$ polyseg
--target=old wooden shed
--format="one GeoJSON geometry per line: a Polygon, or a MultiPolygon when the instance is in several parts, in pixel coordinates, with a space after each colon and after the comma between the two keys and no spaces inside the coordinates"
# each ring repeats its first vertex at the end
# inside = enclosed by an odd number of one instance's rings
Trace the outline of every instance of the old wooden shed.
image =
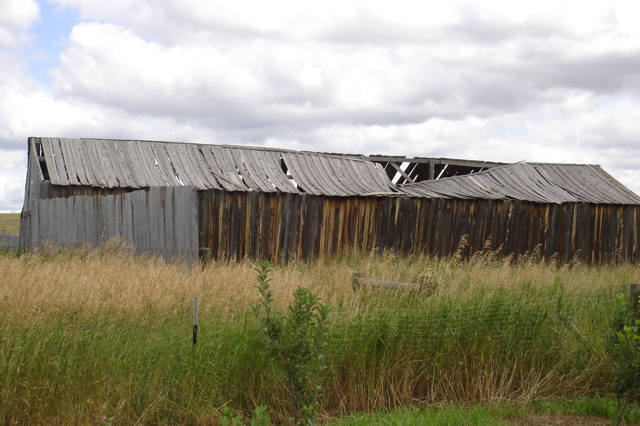
{"type": "Polygon", "coordinates": [[[295,259],[310,260],[354,250],[393,250],[399,253],[427,253],[446,257],[457,251],[467,255],[483,248],[488,241],[503,254],[525,254],[536,250],[544,256],[568,262],[571,258],[597,263],[616,259],[638,261],[640,198],[619,183],[598,166],[530,163],[509,164],[451,159],[332,154],[263,148],[161,142],[31,137],[28,141],[28,169],[19,245],[34,249],[47,241],[70,249],[86,243],[97,244],[117,235],[135,245],[137,252],[158,254],[167,259],[197,259],[200,248],[207,248],[214,258],[259,258],[282,263],[295,259]]]}

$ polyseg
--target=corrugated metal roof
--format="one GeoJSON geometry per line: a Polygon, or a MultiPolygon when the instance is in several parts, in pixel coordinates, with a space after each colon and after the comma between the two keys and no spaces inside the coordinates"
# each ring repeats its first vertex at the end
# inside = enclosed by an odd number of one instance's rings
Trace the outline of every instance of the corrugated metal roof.
{"type": "Polygon", "coordinates": [[[273,149],[127,140],[39,138],[51,183],[55,185],[82,185],[111,188],[122,187],[130,188],[191,185],[199,189],[224,189],[230,191],[252,191],[298,193],[331,196],[348,196],[393,194],[394,189],[383,170],[378,165],[353,156],[339,156],[273,149]]]}
{"type": "Polygon", "coordinates": [[[434,198],[454,198],[507,199],[543,203],[557,203],[582,202],[604,204],[640,204],[640,197],[623,186],[597,165],[550,164],[534,163],[517,163],[509,165],[497,167],[481,172],[463,176],[458,176],[431,181],[425,181],[400,187],[401,191],[411,196],[434,198]]]}

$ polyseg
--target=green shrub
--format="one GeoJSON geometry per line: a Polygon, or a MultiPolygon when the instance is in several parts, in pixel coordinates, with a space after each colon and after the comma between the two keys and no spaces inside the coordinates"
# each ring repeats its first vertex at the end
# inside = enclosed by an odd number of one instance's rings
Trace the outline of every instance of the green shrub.
{"type": "Polygon", "coordinates": [[[260,325],[260,330],[266,341],[271,356],[280,363],[286,374],[291,398],[293,419],[296,424],[313,424],[319,413],[319,399],[322,393],[321,380],[322,373],[326,368],[323,349],[327,344],[327,334],[325,325],[330,309],[328,305],[321,304],[318,297],[305,288],[299,287],[295,291],[293,300],[286,314],[274,310],[273,298],[268,275],[271,270],[269,263],[261,262],[256,269],[258,284],[257,288],[261,296],[260,302],[251,306],[252,311],[260,325]]]}
{"type": "Polygon", "coordinates": [[[618,400],[618,416],[614,424],[618,424],[623,416],[630,398],[640,393],[640,335],[639,331],[640,321],[635,316],[623,294],[618,296],[617,308],[612,327],[608,334],[607,350],[611,363],[613,378],[612,389],[618,400]]]}

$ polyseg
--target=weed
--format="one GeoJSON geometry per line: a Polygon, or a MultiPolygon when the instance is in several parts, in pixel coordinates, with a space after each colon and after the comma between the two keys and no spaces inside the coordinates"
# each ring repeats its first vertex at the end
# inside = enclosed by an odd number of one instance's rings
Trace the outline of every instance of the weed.
{"type": "Polygon", "coordinates": [[[624,415],[630,398],[640,393],[640,335],[639,331],[640,321],[635,316],[627,301],[625,294],[618,295],[617,308],[612,327],[608,334],[608,342],[607,349],[611,363],[613,378],[612,388],[618,400],[618,416],[613,425],[618,425],[624,415]]]}
{"type": "Polygon", "coordinates": [[[258,284],[257,288],[261,296],[260,302],[251,306],[252,311],[259,322],[261,332],[265,339],[271,355],[283,366],[287,376],[291,398],[293,419],[296,424],[313,424],[319,415],[319,399],[322,394],[321,375],[326,368],[323,350],[327,343],[325,325],[330,309],[328,305],[321,304],[318,297],[305,288],[298,287],[294,294],[294,299],[289,307],[286,315],[274,309],[273,298],[268,275],[271,271],[270,264],[261,261],[256,269],[258,284]]]}

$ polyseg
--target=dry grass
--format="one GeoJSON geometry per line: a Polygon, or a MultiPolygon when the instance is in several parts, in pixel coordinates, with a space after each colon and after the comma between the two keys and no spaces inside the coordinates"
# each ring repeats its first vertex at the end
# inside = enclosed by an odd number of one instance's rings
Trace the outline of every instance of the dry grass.
{"type": "Polygon", "coordinates": [[[20,226],[20,213],[0,213],[0,231],[9,234],[18,234],[20,226]]]}
{"type": "MultiPolygon", "coordinates": [[[[116,310],[133,313],[149,308],[165,309],[178,303],[184,303],[196,296],[215,308],[225,304],[248,304],[256,301],[255,263],[251,261],[212,262],[204,268],[200,265],[168,264],[157,258],[135,256],[132,249],[118,240],[113,240],[98,249],[82,249],[71,252],[63,252],[51,247],[43,249],[39,254],[29,254],[16,258],[8,256],[0,256],[0,268],[3,272],[0,301],[16,321],[22,321],[27,316],[37,320],[39,314],[69,309],[80,309],[89,316],[98,312],[116,310]]],[[[365,299],[367,304],[374,303],[376,298],[363,297],[362,292],[355,293],[352,289],[352,272],[358,269],[364,276],[388,280],[414,282],[423,274],[431,274],[438,285],[435,294],[423,302],[430,303],[442,299],[465,300],[483,294],[486,298],[497,292],[547,291],[573,293],[616,292],[623,291],[628,283],[640,280],[640,266],[628,264],[599,266],[567,265],[559,268],[552,264],[525,258],[515,262],[490,256],[478,257],[468,263],[453,259],[437,259],[419,256],[404,258],[389,254],[378,256],[356,256],[310,263],[293,264],[275,267],[271,277],[275,300],[283,306],[288,304],[297,286],[304,286],[320,296],[324,302],[336,307],[360,309],[365,299]]],[[[400,291],[391,297],[400,299],[410,296],[400,291]]]]}
{"type": "MultiPolygon", "coordinates": [[[[275,267],[270,277],[275,300],[282,307],[287,306],[297,286],[306,287],[334,308],[332,330],[335,346],[329,347],[329,371],[324,385],[326,416],[442,402],[532,401],[543,395],[573,396],[606,389],[607,362],[601,356],[608,312],[615,301],[615,295],[640,278],[640,266],[627,264],[591,266],[576,263],[559,267],[534,255],[507,260],[488,250],[467,261],[419,256],[359,255],[275,267]],[[412,282],[422,275],[431,274],[438,285],[433,295],[385,290],[352,290],[352,271],[377,279],[412,282]],[[557,309],[567,320],[546,304],[527,306],[528,301],[566,294],[597,295],[598,306],[589,302],[557,309]],[[390,307],[398,309],[378,321],[377,312],[390,307]],[[442,323],[433,312],[445,312],[452,323],[442,323]],[[482,312],[490,305],[500,320],[482,312]],[[586,347],[574,329],[585,335],[589,343],[586,347]],[[538,308],[547,310],[537,326],[538,308]]],[[[0,270],[4,271],[0,287],[0,322],[9,336],[11,328],[43,324],[58,318],[108,318],[114,329],[87,328],[88,341],[80,334],[71,334],[78,341],[71,349],[60,343],[61,353],[38,352],[42,344],[49,351],[58,350],[43,331],[41,342],[34,337],[20,362],[34,362],[33,377],[23,378],[20,363],[5,365],[7,386],[0,389],[16,406],[6,407],[6,413],[22,410],[21,397],[29,404],[48,395],[29,395],[33,388],[77,387],[76,394],[68,393],[64,403],[73,408],[89,392],[96,401],[104,399],[121,423],[173,421],[181,417],[185,423],[208,424],[219,418],[210,411],[229,401],[245,412],[264,402],[286,418],[284,388],[277,370],[257,358],[259,343],[250,326],[244,327],[240,315],[230,316],[214,331],[214,317],[228,305],[236,312],[248,312],[248,305],[258,299],[253,261],[219,261],[206,265],[168,264],[157,258],[135,256],[132,249],[115,239],[98,248],[63,252],[51,247],[18,257],[0,256],[0,270]],[[167,349],[150,347],[143,336],[126,350],[128,338],[117,333],[121,327],[137,330],[135,315],[153,308],[168,323],[157,325],[147,341],[173,342],[173,336],[182,336],[182,319],[173,318],[187,313],[192,297],[199,296],[203,321],[209,316],[210,342],[203,341],[193,372],[185,360],[192,353],[168,343],[167,349]],[[69,359],[77,364],[57,367],[65,374],[49,374],[50,359],[69,359]],[[21,379],[27,396],[18,395],[11,387],[21,379]],[[58,381],[81,370],[91,380],[73,376],[68,383],[58,381]],[[136,401],[117,409],[122,400],[136,401]],[[205,351],[217,360],[210,364],[205,351]],[[142,421],[151,413],[159,417],[142,421]],[[156,387],[144,385],[152,380],[156,387]]],[[[15,349],[6,341],[7,350],[15,349]]]]}

